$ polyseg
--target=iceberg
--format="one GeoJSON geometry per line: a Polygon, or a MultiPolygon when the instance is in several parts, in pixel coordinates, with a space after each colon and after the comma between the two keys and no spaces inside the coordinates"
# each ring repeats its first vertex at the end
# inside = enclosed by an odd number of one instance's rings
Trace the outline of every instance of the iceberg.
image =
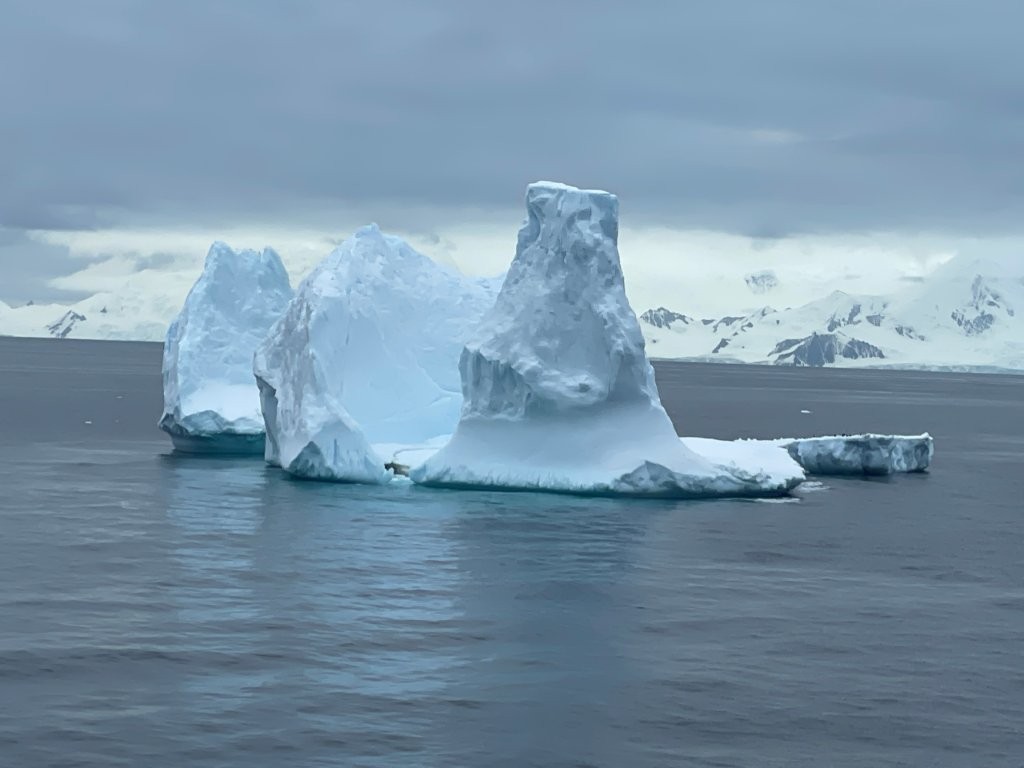
{"type": "Polygon", "coordinates": [[[234,251],[223,242],[215,242],[209,250],[202,274],[189,292],[182,308],[167,330],[162,365],[164,408],[158,426],[170,435],[176,450],[192,452],[261,453],[264,449],[264,426],[257,387],[252,374],[253,353],[293,296],[288,276],[278,254],[271,249],[234,251]]]}
{"type": "Polygon", "coordinates": [[[772,440],[747,440],[725,441],[706,438],[684,437],[679,439],[688,449],[717,462],[727,463],[738,457],[776,453],[784,454],[796,461],[808,474],[825,476],[868,475],[874,476],[928,471],[934,452],[934,440],[928,433],[909,436],[870,434],[778,439],[772,440]]]}
{"type": "Polygon", "coordinates": [[[463,402],[458,370],[459,356],[470,329],[494,301],[498,285],[495,280],[469,278],[422,255],[399,238],[383,234],[375,224],[360,229],[325,258],[300,285],[292,302],[257,351],[253,369],[258,383],[267,431],[265,460],[299,477],[346,482],[384,483],[393,476],[375,445],[418,444],[453,433],[463,402]]]}
{"type": "Polygon", "coordinates": [[[637,318],[627,301],[618,250],[618,199],[605,191],[579,189],[551,182],[529,184],[526,195],[527,219],[520,230],[514,259],[498,297],[462,351],[459,364],[463,397],[463,412],[450,442],[409,472],[414,483],[437,487],[548,491],[606,495],[653,496],[687,498],[785,495],[805,478],[801,468],[783,454],[764,462],[715,464],[682,445],[660,400],[637,318]]]}
{"type": "Polygon", "coordinates": [[[890,475],[896,473],[912,473],[928,471],[934,452],[934,442],[929,433],[915,436],[906,436],[871,434],[818,437],[779,441],[791,457],[799,463],[810,475],[890,475]]]}

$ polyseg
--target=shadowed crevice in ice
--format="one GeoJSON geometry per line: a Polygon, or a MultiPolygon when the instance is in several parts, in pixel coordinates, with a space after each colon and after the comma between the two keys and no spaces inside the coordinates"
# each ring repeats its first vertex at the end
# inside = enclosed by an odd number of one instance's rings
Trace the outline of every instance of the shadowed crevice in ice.
{"type": "Polygon", "coordinates": [[[164,409],[158,424],[170,436],[177,450],[199,453],[261,453],[265,433],[257,388],[252,376],[252,355],[273,323],[281,316],[292,294],[288,276],[278,255],[273,250],[236,252],[225,244],[217,241],[210,249],[201,275],[189,293],[181,311],[168,330],[164,348],[162,373],[163,379],[164,409]]]}
{"type": "Polygon", "coordinates": [[[785,494],[805,478],[801,469],[782,452],[773,451],[767,465],[757,461],[725,467],[707,461],[681,444],[662,406],[637,320],[627,300],[617,247],[618,199],[612,194],[541,181],[527,187],[527,219],[519,233],[515,257],[496,302],[462,352],[460,370],[464,403],[461,419],[451,441],[409,473],[413,481],[427,486],[690,498],[785,494]]]}

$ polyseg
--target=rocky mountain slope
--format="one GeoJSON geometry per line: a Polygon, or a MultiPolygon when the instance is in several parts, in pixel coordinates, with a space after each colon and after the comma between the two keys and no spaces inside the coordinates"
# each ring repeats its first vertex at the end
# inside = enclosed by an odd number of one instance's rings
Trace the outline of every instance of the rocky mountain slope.
{"type": "Polygon", "coordinates": [[[1024,278],[1005,274],[1005,269],[989,262],[959,258],[948,263],[923,281],[891,296],[857,296],[837,291],[822,299],[797,307],[778,310],[767,306],[752,312],[715,318],[694,319],[675,308],[661,307],[645,311],[641,316],[651,355],[658,358],[692,358],[727,361],[815,366],[832,365],[887,365],[973,369],[993,368],[1024,369],[1024,278]]]}

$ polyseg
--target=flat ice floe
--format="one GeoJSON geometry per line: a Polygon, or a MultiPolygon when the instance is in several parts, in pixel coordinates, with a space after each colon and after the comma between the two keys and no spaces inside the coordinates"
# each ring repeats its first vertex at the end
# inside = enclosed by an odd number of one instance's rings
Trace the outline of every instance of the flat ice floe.
{"type": "Polygon", "coordinates": [[[215,242],[208,252],[203,271],[187,297],[181,311],[169,327],[165,341],[162,367],[164,407],[158,426],[169,434],[177,450],[195,452],[263,453],[264,429],[257,386],[252,374],[252,355],[273,323],[280,317],[292,295],[288,275],[278,255],[272,249],[235,251],[222,242],[215,242]]]}
{"type": "Polygon", "coordinates": [[[888,475],[898,473],[924,472],[929,468],[934,452],[934,440],[928,433],[912,436],[870,434],[778,439],[774,440],[746,440],[728,441],[689,437],[680,438],[681,442],[690,449],[714,461],[724,463],[743,456],[747,452],[768,452],[783,453],[794,460],[810,475],[888,475]]]}
{"type": "Polygon", "coordinates": [[[515,257],[496,302],[465,346],[459,365],[464,400],[461,418],[450,442],[410,472],[413,481],[428,486],[687,498],[782,495],[804,480],[803,470],[782,451],[716,465],[681,444],[660,400],[637,319],[626,298],[617,245],[619,200],[612,194],[547,182],[531,183],[526,193],[527,220],[519,233],[515,257]]]}
{"type": "Polygon", "coordinates": [[[926,433],[918,436],[909,436],[870,434],[791,439],[778,441],[787,451],[808,473],[818,475],[887,475],[897,473],[925,472],[929,467],[934,453],[934,440],[926,433]]]}

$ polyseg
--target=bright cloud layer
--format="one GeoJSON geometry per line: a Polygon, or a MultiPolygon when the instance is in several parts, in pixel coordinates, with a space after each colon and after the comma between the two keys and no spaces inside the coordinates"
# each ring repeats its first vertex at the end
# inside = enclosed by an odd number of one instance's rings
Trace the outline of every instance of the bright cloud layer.
{"type": "MultiPolygon", "coordinates": [[[[908,281],[923,277],[959,253],[1013,261],[1017,254],[1024,254],[1024,241],[1014,239],[958,240],[938,237],[893,235],[803,236],[766,240],[716,232],[672,229],[661,227],[624,228],[620,234],[620,251],[631,299],[637,309],[663,305],[693,313],[719,314],[769,303],[782,306],[804,303],[837,289],[860,294],[892,293],[908,281]],[[745,274],[766,269],[774,270],[781,284],[768,298],[751,294],[743,281],[745,274]]],[[[36,231],[32,236],[38,241],[67,248],[70,254],[85,263],[81,269],[51,281],[60,290],[93,293],[118,289],[130,277],[144,271],[150,275],[171,274],[181,278],[197,276],[210,243],[219,238],[236,248],[272,246],[280,253],[296,283],[343,238],[346,234],[282,228],[237,228],[219,232],[212,230],[160,230],[36,231]]],[[[442,228],[428,235],[395,231],[433,259],[474,275],[496,275],[507,267],[515,244],[515,225],[504,228],[490,223],[442,228]]]]}

